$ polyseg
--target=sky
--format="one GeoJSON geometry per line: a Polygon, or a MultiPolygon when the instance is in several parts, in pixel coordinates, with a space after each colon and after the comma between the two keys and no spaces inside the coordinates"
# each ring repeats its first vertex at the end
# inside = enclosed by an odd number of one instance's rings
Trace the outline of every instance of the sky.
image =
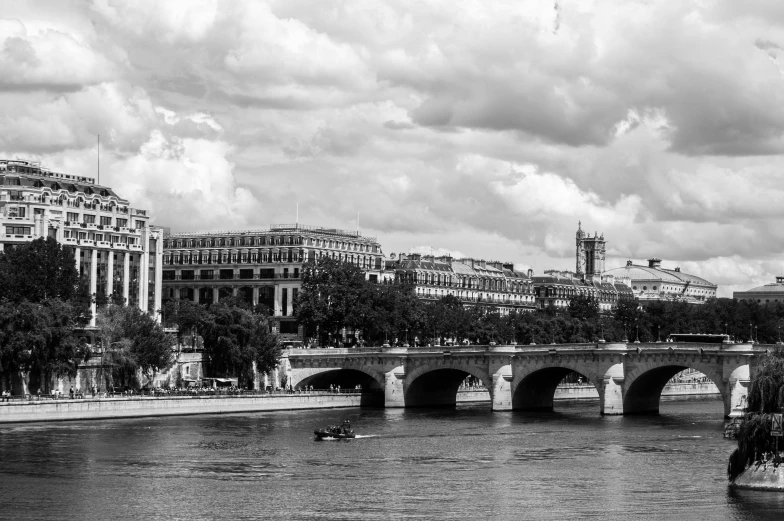
{"type": "Polygon", "coordinates": [[[176,232],[257,229],[284,223],[299,223],[355,230],[377,238],[386,254],[414,251],[514,262],[521,270],[574,269],[574,243],[578,220],[586,231],[603,233],[608,242],[606,269],[659,256],[665,268],[679,268],[719,284],[719,297],[772,281],[784,269],[784,1],[501,1],[252,0],[0,1],[0,157],[32,159],[63,173],[96,176],[99,134],[101,181],[137,207],[151,209],[154,223],[176,232]]]}

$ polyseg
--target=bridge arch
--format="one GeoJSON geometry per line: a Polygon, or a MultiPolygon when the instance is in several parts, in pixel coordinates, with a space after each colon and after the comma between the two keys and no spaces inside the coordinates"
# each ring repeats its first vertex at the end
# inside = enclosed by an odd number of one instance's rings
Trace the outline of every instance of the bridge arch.
{"type": "Polygon", "coordinates": [[[686,369],[695,369],[701,372],[717,386],[724,402],[725,416],[728,416],[732,405],[727,394],[722,375],[722,368],[711,363],[693,359],[667,360],[658,357],[634,363],[634,368],[626,373],[624,381],[623,404],[623,414],[658,414],[660,401],[663,389],[673,376],[686,369]]]}
{"type": "Polygon", "coordinates": [[[295,389],[304,389],[311,386],[315,389],[328,389],[330,385],[338,385],[343,389],[352,389],[357,385],[361,385],[363,390],[377,391],[384,388],[384,375],[371,369],[359,367],[339,367],[312,368],[300,369],[292,373],[290,385],[295,389]]]}
{"type": "Polygon", "coordinates": [[[405,407],[456,406],[458,388],[467,376],[473,376],[480,380],[487,390],[492,394],[492,380],[485,370],[470,363],[451,362],[449,363],[429,364],[417,367],[406,374],[403,387],[405,407]]]}
{"type": "Polygon", "coordinates": [[[544,411],[553,411],[553,402],[556,389],[563,379],[571,372],[575,372],[585,377],[590,384],[594,386],[599,394],[599,398],[603,400],[603,388],[601,384],[605,371],[600,375],[596,374],[596,369],[567,361],[559,361],[549,364],[538,364],[515,372],[511,387],[513,410],[544,411]]]}

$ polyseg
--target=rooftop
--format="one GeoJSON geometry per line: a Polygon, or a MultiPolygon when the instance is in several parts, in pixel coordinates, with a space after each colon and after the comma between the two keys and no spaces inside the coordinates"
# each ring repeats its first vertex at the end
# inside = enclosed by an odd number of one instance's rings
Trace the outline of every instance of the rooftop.
{"type": "Polygon", "coordinates": [[[206,232],[181,232],[169,234],[169,237],[176,238],[205,237],[234,236],[245,236],[274,233],[283,234],[295,234],[302,233],[308,235],[323,235],[375,243],[377,241],[375,237],[362,236],[359,231],[353,231],[321,227],[299,224],[273,224],[267,229],[245,230],[212,231],[206,232]]]}

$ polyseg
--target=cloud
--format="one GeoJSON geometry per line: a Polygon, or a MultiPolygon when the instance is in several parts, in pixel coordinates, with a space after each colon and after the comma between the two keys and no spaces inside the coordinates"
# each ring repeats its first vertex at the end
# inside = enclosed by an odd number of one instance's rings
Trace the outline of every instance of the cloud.
{"type": "Polygon", "coordinates": [[[606,234],[609,266],[656,255],[731,288],[771,281],[784,250],[781,222],[784,193],[784,76],[780,61],[784,35],[784,9],[775,2],[624,2],[496,2],[432,0],[410,3],[358,0],[311,2],[305,0],[154,2],[119,3],[95,0],[88,3],[4,2],[0,33],[0,125],[0,150],[5,155],[38,159],[55,168],[90,175],[95,171],[96,135],[101,134],[102,177],[135,205],[153,210],[156,222],[182,230],[255,227],[292,220],[298,203],[302,222],[352,230],[357,221],[389,251],[426,250],[460,252],[472,257],[502,259],[541,271],[572,268],[574,232],[579,219],[587,230],[606,234]]]}

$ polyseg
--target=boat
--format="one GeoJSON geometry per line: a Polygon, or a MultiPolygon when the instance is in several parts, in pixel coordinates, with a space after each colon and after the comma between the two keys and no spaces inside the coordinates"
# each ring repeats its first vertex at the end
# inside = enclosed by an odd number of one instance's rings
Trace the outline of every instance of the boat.
{"type": "Polygon", "coordinates": [[[350,422],[346,419],[340,426],[333,425],[320,429],[313,430],[317,440],[328,439],[351,439],[356,437],[355,433],[350,427],[350,422]]]}

